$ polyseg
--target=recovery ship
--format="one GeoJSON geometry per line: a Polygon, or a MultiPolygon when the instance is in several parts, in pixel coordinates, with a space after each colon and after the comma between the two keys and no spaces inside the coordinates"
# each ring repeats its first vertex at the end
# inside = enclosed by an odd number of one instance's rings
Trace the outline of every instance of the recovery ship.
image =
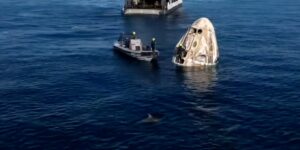
{"type": "Polygon", "coordinates": [[[124,8],[123,9],[123,13],[126,15],[165,15],[172,12],[181,6],[182,6],[183,0],[125,0],[124,8]]]}

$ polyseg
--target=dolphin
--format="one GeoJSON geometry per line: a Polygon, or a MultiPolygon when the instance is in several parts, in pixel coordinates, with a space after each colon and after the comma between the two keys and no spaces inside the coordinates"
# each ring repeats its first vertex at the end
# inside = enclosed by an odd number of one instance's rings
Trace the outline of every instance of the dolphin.
{"type": "Polygon", "coordinates": [[[157,123],[161,121],[161,117],[156,117],[149,113],[148,112],[147,116],[148,117],[140,121],[140,123],[157,123]]]}

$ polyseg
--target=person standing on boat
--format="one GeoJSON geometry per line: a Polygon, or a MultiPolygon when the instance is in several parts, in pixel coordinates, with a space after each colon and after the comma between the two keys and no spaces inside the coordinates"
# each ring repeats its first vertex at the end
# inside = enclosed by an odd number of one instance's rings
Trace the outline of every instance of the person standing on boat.
{"type": "Polygon", "coordinates": [[[152,38],[151,45],[151,49],[154,53],[155,52],[156,46],[156,39],[154,38],[152,38]]]}
{"type": "Polygon", "coordinates": [[[132,1],[133,3],[134,8],[136,8],[139,2],[138,0],[134,0],[132,1]]]}
{"type": "Polygon", "coordinates": [[[137,32],[132,32],[132,39],[136,39],[137,38],[136,33],[137,32]]]}
{"type": "Polygon", "coordinates": [[[118,42],[120,42],[123,46],[124,40],[124,33],[121,33],[119,37],[118,42]]]}

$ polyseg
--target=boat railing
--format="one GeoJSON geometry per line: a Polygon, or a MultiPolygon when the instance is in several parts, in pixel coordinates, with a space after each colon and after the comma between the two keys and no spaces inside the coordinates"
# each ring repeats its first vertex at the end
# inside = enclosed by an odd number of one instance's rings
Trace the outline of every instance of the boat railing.
{"type": "Polygon", "coordinates": [[[134,4],[133,1],[132,1],[128,0],[130,1],[125,1],[125,6],[124,4],[125,9],[131,9],[129,8],[134,9],[161,9],[166,8],[161,4],[146,4],[144,3],[134,4]]]}
{"type": "Polygon", "coordinates": [[[128,5],[124,7],[127,9],[158,9],[159,10],[164,8],[164,7],[160,5],[160,6],[147,5],[141,6],[134,6],[128,5]]]}

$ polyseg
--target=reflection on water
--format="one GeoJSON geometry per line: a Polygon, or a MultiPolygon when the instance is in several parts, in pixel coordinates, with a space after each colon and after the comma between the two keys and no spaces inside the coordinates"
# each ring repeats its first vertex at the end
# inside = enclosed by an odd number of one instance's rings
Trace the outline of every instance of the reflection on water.
{"type": "Polygon", "coordinates": [[[205,66],[201,67],[193,67],[177,68],[177,72],[182,78],[182,84],[186,94],[191,96],[191,97],[183,100],[183,105],[186,109],[187,114],[190,118],[194,118],[192,124],[196,127],[198,131],[204,132],[214,132],[218,127],[222,128],[222,125],[218,119],[218,112],[220,107],[217,101],[213,98],[215,94],[213,89],[216,85],[217,81],[217,68],[214,66],[205,66]]]}
{"type": "Polygon", "coordinates": [[[183,68],[179,68],[178,67],[177,72],[182,74],[183,78],[183,84],[185,88],[192,91],[197,94],[200,93],[207,92],[211,91],[214,86],[215,86],[217,79],[217,72],[216,67],[212,67],[210,66],[208,67],[201,67],[183,68]]]}

